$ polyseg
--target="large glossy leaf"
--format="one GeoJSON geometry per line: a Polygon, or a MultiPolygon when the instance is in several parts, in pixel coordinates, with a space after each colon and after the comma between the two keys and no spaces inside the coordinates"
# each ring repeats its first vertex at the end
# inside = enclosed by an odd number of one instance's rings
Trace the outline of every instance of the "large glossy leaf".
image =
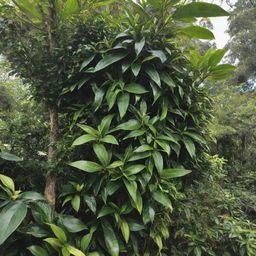
{"type": "Polygon", "coordinates": [[[83,135],[79,137],[73,142],[72,146],[75,146],[84,144],[88,142],[96,140],[97,138],[96,136],[89,134],[85,134],[87,135],[83,135]]]}
{"type": "Polygon", "coordinates": [[[210,67],[215,67],[222,59],[227,51],[227,49],[219,49],[215,51],[210,57],[208,63],[210,67]]]}
{"type": "Polygon", "coordinates": [[[137,164],[139,165],[132,165],[124,169],[125,174],[129,176],[129,175],[133,175],[138,173],[142,171],[145,167],[145,165],[137,164]]]}
{"type": "Polygon", "coordinates": [[[7,175],[0,174],[0,180],[4,186],[8,187],[10,189],[14,192],[15,190],[15,185],[13,181],[10,177],[6,176],[7,175]]]}
{"type": "Polygon", "coordinates": [[[115,137],[111,135],[107,135],[99,140],[102,142],[103,142],[111,144],[118,145],[119,144],[115,137]]]}
{"type": "Polygon", "coordinates": [[[24,203],[19,201],[15,201],[10,203],[3,208],[0,213],[0,225],[1,229],[0,236],[0,245],[4,243],[7,238],[18,228],[26,216],[27,212],[27,207],[24,203]]]}
{"type": "Polygon", "coordinates": [[[124,238],[126,243],[128,243],[130,234],[130,231],[128,223],[123,219],[122,218],[120,226],[122,234],[124,238]]]}
{"type": "Polygon", "coordinates": [[[98,134],[99,136],[99,132],[93,128],[87,125],[83,124],[78,124],[77,126],[79,127],[86,132],[91,135],[97,136],[98,134]]]}
{"type": "Polygon", "coordinates": [[[201,2],[194,2],[182,6],[176,10],[172,16],[175,19],[181,19],[193,17],[212,17],[227,16],[230,14],[227,12],[219,6],[214,4],[207,3],[201,2]]]}
{"type": "Polygon", "coordinates": [[[152,193],[152,197],[155,198],[153,199],[163,205],[165,207],[169,208],[170,210],[174,209],[172,208],[172,204],[169,198],[166,193],[164,193],[160,191],[156,191],[152,193]]]}
{"type": "Polygon", "coordinates": [[[145,44],[145,38],[143,37],[140,41],[136,42],[135,43],[135,50],[137,57],[139,55],[143,48],[145,44]]]}
{"type": "Polygon", "coordinates": [[[66,248],[71,255],[78,256],[86,256],[83,252],[76,248],[70,245],[69,244],[66,248]]]}
{"type": "Polygon", "coordinates": [[[80,195],[76,195],[72,198],[71,203],[71,204],[74,210],[77,212],[79,211],[80,207],[81,200],[80,195]]]}
{"type": "Polygon", "coordinates": [[[141,85],[136,83],[133,83],[125,85],[124,90],[126,90],[128,92],[136,94],[143,94],[149,92],[141,85]]]}
{"type": "Polygon", "coordinates": [[[127,122],[121,124],[116,127],[116,130],[136,130],[140,128],[141,126],[141,124],[136,119],[132,119],[127,122]]]}
{"type": "Polygon", "coordinates": [[[106,247],[108,251],[111,256],[119,256],[119,244],[117,239],[115,235],[115,233],[110,223],[106,220],[105,220],[103,221],[102,222],[102,226],[106,247]]]}
{"type": "Polygon", "coordinates": [[[98,164],[94,162],[81,160],[79,161],[73,162],[69,164],[71,166],[81,170],[87,172],[91,173],[101,171],[103,167],[98,164]]]}
{"type": "Polygon", "coordinates": [[[162,178],[167,178],[165,179],[171,178],[175,178],[184,176],[192,172],[191,171],[191,170],[182,169],[174,168],[172,169],[165,169],[160,172],[161,179],[162,178]]]}
{"type": "Polygon", "coordinates": [[[150,50],[152,51],[148,51],[153,55],[151,56],[154,56],[160,59],[163,64],[167,59],[167,58],[165,54],[162,50],[150,50]]]}
{"type": "Polygon", "coordinates": [[[121,118],[123,118],[126,113],[127,110],[129,105],[130,98],[129,93],[122,93],[122,94],[118,96],[117,102],[119,113],[121,118]]]}
{"type": "Polygon", "coordinates": [[[26,192],[22,192],[24,193],[20,194],[20,198],[23,199],[29,200],[36,201],[40,200],[45,201],[45,197],[41,194],[37,192],[32,191],[28,191],[26,192]]]}
{"type": "Polygon", "coordinates": [[[33,245],[31,247],[30,245],[27,249],[35,256],[49,256],[48,252],[43,248],[39,246],[33,245]]]}
{"type": "Polygon", "coordinates": [[[179,30],[179,32],[181,32],[193,38],[202,39],[213,39],[215,38],[213,33],[209,30],[205,28],[198,26],[189,26],[179,30]]]}
{"type": "Polygon", "coordinates": [[[67,241],[67,237],[65,233],[61,228],[54,224],[48,224],[55,235],[62,243],[66,243],[67,241]]]}
{"type": "Polygon", "coordinates": [[[173,88],[177,86],[176,85],[172,78],[170,76],[167,72],[161,72],[160,76],[161,80],[169,86],[173,88]]]}
{"type": "Polygon", "coordinates": [[[1,151],[0,154],[0,158],[5,159],[3,160],[13,161],[17,161],[15,162],[22,161],[22,160],[21,158],[17,156],[7,152],[1,151]]]}
{"type": "Polygon", "coordinates": [[[134,181],[128,181],[127,179],[123,179],[123,181],[127,190],[129,193],[134,202],[136,202],[137,198],[137,183],[134,181]]]}
{"type": "Polygon", "coordinates": [[[192,159],[193,158],[195,157],[195,145],[191,139],[187,137],[184,137],[183,141],[188,152],[192,159]]]}
{"type": "Polygon", "coordinates": [[[163,169],[163,158],[160,152],[156,151],[154,151],[152,155],[154,160],[155,166],[158,172],[160,173],[163,169]]]}
{"type": "Polygon", "coordinates": [[[103,166],[107,166],[109,164],[110,160],[109,154],[104,145],[100,144],[94,144],[93,147],[94,152],[97,156],[98,160],[99,159],[103,166]]]}
{"type": "Polygon", "coordinates": [[[72,216],[67,215],[65,216],[60,216],[59,219],[60,223],[69,231],[67,232],[76,233],[82,231],[88,228],[87,227],[81,220],[72,216]]]}
{"type": "Polygon", "coordinates": [[[90,64],[95,57],[95,55],[91,55],[93,56],[90,56],[84,60],[81,66],[80,71],[84,69],[84,68],[90,64]]]}
{"type": "Polygon", "coordinates": [[[94,70],[94,72],[100,71],[101,70],[122,59],[127,55],[126,51],[125,53],[112,52],[113,53],[109,53],[105,55],[103,59],[99,61],[99,62],[96,66],[94,70]]]}
{"type": "Polygon", "coordinates": [[[161,82],[159,74],[160,73],[156,72],[158,71],[150,67],[147,67],[144,69],[145,71],[154,82],[159,86],[161,86],[161,82]]]}
{"type": "Polygon", "coordinates": [[[91,211],[95,214],[97,209],[97,206],[95,197],[91,195],[85,195],[84,198],[84,200],[87,205],[91,211]]]}

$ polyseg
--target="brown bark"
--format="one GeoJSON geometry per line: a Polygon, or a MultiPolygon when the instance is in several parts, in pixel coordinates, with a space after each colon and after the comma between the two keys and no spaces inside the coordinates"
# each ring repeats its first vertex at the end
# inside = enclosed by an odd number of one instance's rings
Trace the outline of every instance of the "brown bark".
{"type": "MultiPolygon", "coordinates": [[[[48,151],[48,162],[50,163],[55,161],[56,153],[57,136],[58,130],[58,112],[57,107],[56,105],[51,103],[49,106],[50,122],[49,146],[48,151]]],[[[50,0],[48,1],[49,5],[49,16],[47,21],[48,33],[49,53],[50,51],[50,55],[56,46],[56,38],[55,36],[57,24],[57,19],[55,7],[55,0],[50,0]]],[[[56,185],[56,177],[53,171],[54,170],[50,170],[47,175],[46,177],[45,192],[44,190],[45,197],[47,201],[52,207],[52,216],[54,216],[55,207],[56,199],[56,193],[55,189],[56,185]]]]}
{"type": "MultiPolygon", "coordinates": [[[[54,162],[56,154],[57,135],[58,127],[58,111],[56,106],[50,106],[49,110],[50,114],[50,133],[49,140],[48,157],[48,161],[50,162],[54,162]]],[[[56,182],[56,178],[54,174],[50,171],[46,178],[45,192],[45,196],[47,201],[50,205],[55,206],[56,199],[55,186],[56,182]]]]}

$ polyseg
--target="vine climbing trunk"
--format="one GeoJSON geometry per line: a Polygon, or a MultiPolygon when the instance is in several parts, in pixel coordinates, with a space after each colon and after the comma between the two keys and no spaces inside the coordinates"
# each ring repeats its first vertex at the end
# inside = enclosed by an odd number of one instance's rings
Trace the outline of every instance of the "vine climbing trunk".
{"type": "MultiPolygon", "coordinates": [[[[53,102],[49,103],[50,125],[49,140],[48,157],[48,161],[50,165],[50,169],[46,177],[45,192],[45,197],[47,201],[52,207],[52,216],[54,216],[56,200],[56,190],[55,192],[56,184],[56,174],[52,168],[56,159],[57,142],[58,128],[58,111],[57,104],[53,102]]],[[[55,1],[57,0],[48,0],[49,4],[48,12],[49,10],[49,16],[47,21],[48,33],[49,53],[51,56],[55,47],[56,49],[56,37],[57,19],[55,1]]]]}

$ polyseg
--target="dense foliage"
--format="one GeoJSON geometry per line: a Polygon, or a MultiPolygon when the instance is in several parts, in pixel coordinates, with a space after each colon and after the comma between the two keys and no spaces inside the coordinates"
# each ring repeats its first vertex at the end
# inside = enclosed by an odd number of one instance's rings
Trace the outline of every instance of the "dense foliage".
{"type": "MultiPolygon", "coordinates": [[[[18,92],[22,97],[12,104],[17,92],[13,94],[7,85],[2,89],[1,122],[5,125],[0,138],[1,145],[0,206],[0,255],[70,256],[102,256],[106,255],[153,256],[210,255],[214,256],[255,255],[256,245],[254,220],[251,214],[254,210],[254,201],[251,197],[254,187],[253,172],[248,172],[247,180],[241,180],[225,168],[226,161],[216,155],[207,155],[208,125],[212,114],[211,101],[202,85],[205,79],[217,81],[227,78],[234,67],[228,64],[219,64],[226,51],[209,49],[201,54],[187,41],[193,39],[214,39],[212,32],[195,24],[196,18],[227,15],[226,11],[215,5],[199,2],[187,3],[177,0],[160,1],[150,0],[137,3],[122,1],[124,10],[117,4],[105,6],[115,1],[57,1],[57,5],[51,5],[56,1],[45,1],[42,6],[36,1],[26,1],[15,10],[25,21],[12,15],[13,6],[4,6],[0,11],[5,13],[1,33],[5,39],[0,45],[11,64],[12,72],[19,75],[26,82],[30,82],[30,89],[18,92]],[[58,137],[54,158],[46,162],[47,140],[47,128],[53,125],[46,120],[46,107],[58,106],[58,137]],[[57,203],[49,204],[41,193],[23,190],[43,191],[42,175],[48,173],[50,168],[57,180],[57,203]],[[46,7],[56,7],[57,23],[53,31],[48,17],[53,18],[46,7]],[[24,185],[24,174],[29,175],[24,185]],[[5,151],[16,153],[20,158],[5,151]],[[31,94],[37,101],[29,99],[31,94]],[[7,136],[12,131],[12,138],[7,136]],[[9,176],[15,177],[15,182],[9,176]]],[[[17,80],[14,91],[24,84],[17,80]]],[[[241,105],[241,121],[245,111],[241,105]]]]}

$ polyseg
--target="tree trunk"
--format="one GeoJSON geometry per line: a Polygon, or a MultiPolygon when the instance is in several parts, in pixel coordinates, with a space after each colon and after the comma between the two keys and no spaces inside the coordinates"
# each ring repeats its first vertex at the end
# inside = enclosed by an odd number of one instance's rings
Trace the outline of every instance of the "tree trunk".
{"type": "MultiPolygon", "coordinates": [[[[50,103],[49,105],[50,123],[49,145],[48,152],[48,161],[50,164],[55,161],[57,144],[58,124],[58,110],[56,104],[50,103]]],[[[49,6],[48,10],[49,10],[49,18],[47,22],[48,28],[48,34],[49,52],[51,55],[56,45],[56,38],[55,36],[57,24],[57,19],[55,5],[55,0],[48,0],[49,6]]],[[[54,216],[56,199],[56,194],[55,190],[56,184],[56,176],[51,167],[47,174],[44,194],[47,201],[52,207],[52,217],[54,216]]]]}
{"type": "MultiPolygon", "coordinates": [[[[57,135],[58,127],[58,111],[56,106],[53,105],[49,107],[50,119],[50,133],[49,140],[48,157],[48,161],[50,162],[54,162],[56,154],[57,135]]],[[[46,199],[49,204],[54,208],[56,200],[55,187],[56,181],[56,177],[54,173],[50,170],[46,177],[45,194],[46,199]]]]}

